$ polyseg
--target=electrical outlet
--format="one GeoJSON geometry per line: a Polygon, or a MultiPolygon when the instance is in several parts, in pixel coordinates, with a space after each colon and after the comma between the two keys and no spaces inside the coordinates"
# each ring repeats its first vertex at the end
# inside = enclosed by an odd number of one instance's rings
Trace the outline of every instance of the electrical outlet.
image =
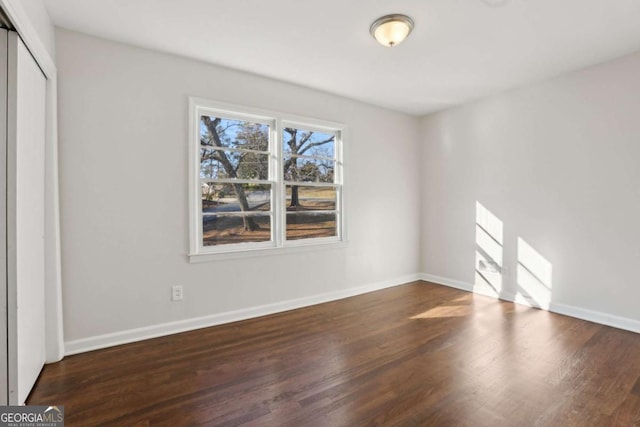
{"type": "Polygon", "coordinates": [[[171,291],[171,300],[174,301],[178,301],[183,300],[183,287],[179,285],[175,285],[177,286],[172,286],[171,291]]]}

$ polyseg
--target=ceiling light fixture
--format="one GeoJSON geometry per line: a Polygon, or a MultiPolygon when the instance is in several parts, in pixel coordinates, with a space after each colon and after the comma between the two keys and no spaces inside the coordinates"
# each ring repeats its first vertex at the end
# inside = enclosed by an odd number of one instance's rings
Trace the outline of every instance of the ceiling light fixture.
{"type": "Polygon", "coordinates": [[[370,28],[371,35],[382,45],[388,47],[392,47],[396,46],[406,39],[413,29],[414,23],[410,17],[400,14],[389,14],[381,17],[374,21],[370,28]]]}

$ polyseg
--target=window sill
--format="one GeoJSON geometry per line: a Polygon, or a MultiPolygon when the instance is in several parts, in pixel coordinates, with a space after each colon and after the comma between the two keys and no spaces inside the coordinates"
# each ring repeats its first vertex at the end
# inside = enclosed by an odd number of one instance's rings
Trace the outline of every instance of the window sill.
{"type": "Polygon", "coordinates": [[[274,247],[232,251],[227,252],[209,253],[204,253],[188,254],[190,264],[209,262],[266,256],[280,255],[284,255],[293,253],[310,252],[321,250],[325,250],[340,249],[348,247],[348,241],[330,241],[332,242],[297,244],[281,247],[274,247]]]}

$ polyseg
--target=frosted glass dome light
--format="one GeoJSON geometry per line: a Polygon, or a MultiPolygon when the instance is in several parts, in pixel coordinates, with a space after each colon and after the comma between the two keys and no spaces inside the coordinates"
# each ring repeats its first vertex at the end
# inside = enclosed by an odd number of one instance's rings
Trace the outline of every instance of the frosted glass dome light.
{"type": "Polygon", "coordinates": [[[370,32],[375,39],[383,46],[392,47],[396,46],[406,39],[413,29],[414,23],[412,19],[405,15],[399,14],[391,14],[379,18],[371,25],[370,32]]]}

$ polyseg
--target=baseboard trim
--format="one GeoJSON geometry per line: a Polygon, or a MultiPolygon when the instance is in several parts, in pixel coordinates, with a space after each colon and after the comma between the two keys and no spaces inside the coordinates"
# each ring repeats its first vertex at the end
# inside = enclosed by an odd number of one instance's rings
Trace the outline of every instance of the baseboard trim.
{"type": "Polygon", "coordinates": [[[462,290],[469,292],[474,292],[474,288],[473,284],[444,277],[425,273],[421,273],[419,276],[421,280],[462,290]]]}
{"type": "Polygon", "coordinates": [[[640,321],[615,315],[559,303],[553,303],[552,301],[549,311],[601,324],[638,333],[640,333],[640,321]]]}
{"type": "MultiPolygon", "coordinates": [[[[580,319],[637,333],[640,333],[640,321],[611,314],[583,308],[561,303],[550,302],[542,306],[530,303],[510,293],[500,293],[499,298],[522,305],[534,307],[556,313],[580,319]]],[[[458,289],[495,298],[498,298],[498,294],[476,288],[473,284],[435,275],[424,273],[418,275],[421,280],[458,289]]]]}
{"type": "Polygon", "coordinates": [[[65,356],[96,350],[168,335],[229,323],[291,310],[337,300],[401,285],[422,279],[420,274],[403,276],[395,279],[378,282],[358,287],[336,291],[264,305],[206,316],[171,322],[127,330],[65,342],[65,356]]]}

